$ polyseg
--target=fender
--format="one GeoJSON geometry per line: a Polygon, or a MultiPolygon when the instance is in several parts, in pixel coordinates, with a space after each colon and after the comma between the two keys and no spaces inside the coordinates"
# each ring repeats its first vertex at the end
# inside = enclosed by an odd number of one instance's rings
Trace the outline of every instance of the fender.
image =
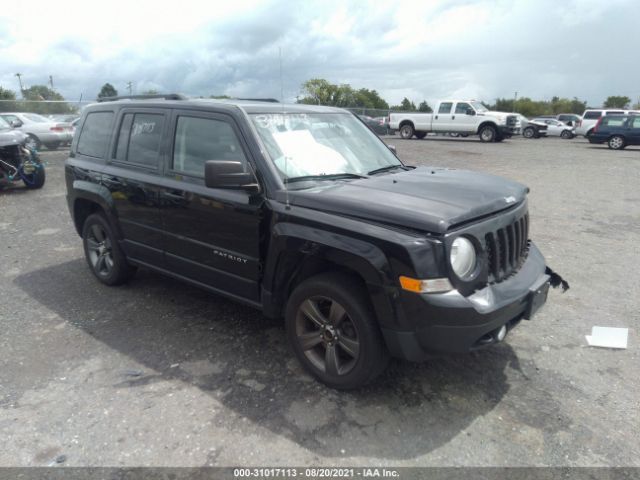
{"type": "Polygon", "coordinates": [[[327,261],[347,268],[358,274],[364,280],[375,311],[381,324],[391,321],[395,316],[390,294],[397,291],[393,285],[391,269],[387,258],[378,247],[370,243],[344,235],[303,225],[290,223],[279,223],[274,225],[263,280],[262,298],[265,313],[271,316],[281,316],[293,280],[307,260],[327,261]]]}
{"type": "Polygon", "coordinates": [[[123,237],[117,218],[114,201],[109,190],[105,186],[83,180],[73,180],[73,186],[74,196],[70,205],[71,212],[78,234],[83,235],[76,221],[75,214],[75,204],[78,199],[88,200],[100,206],[101,207],[115,232],[118,239],[122,239],[123,237]]]}
{"type": "Polygon", "coordinates": [[[479,134],[481,129],[485,126],[488,125],[492,126],[496,131],[497,133],[498,127],[497,123],[493,120],[484,120],[486,121],[482,121],[478,126],[476,130],[476,134],[479,134]]]}

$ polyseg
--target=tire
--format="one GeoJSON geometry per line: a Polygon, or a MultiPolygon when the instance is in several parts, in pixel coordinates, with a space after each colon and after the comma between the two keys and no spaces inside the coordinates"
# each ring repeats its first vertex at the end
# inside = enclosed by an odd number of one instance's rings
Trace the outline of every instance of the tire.
{"type": "Polygon", "coordinates": [[[534,128],[532,127],[527,127],[523,130],[522,134],[524,138],[530,139],[535,137],[536,136],[536,132],[534,128]]]}
{"type": "Polygon", "coordinates": [[[23,179],[23,183],[24,183],[27,189],[39,189],[43,187],[45,183],[46,178],[46,174],[44,166],[41,163],[38,168],[31,174],[27,175],[28,180],[23,179]]]}
{"type": "Polygon", "coordinates": [[[33,150],[39,150],[41,146],[41,143],[39,139],[35,135],[29,134],[28,133],[27,138],[25,144],[27,147],[33,150]]]}
{"type": "Polygon", "coordinates": [[[467,138],[469,135],[470,134],[462,133],[458,135],[463,138],[467,138]]]}
{"type": "Polygon", "coordinates": [[[451,137],[456,138],[462,135],[458,134],[460,133],[454,132],[450,132],[447,134],[451,137]]]}
{"type": "Polygon", "coordinates": [[[481,141],[484,143],[489,143],[494,142],[497,136],[497,132],[494,126],[488,125],[484,125],[478,133],[481,141]]]}
{"type": "Polygon", "coordinates": [[[427,133],[425,132],[415,132],[415,136],[419,139],[424,139],[427,135],[427,133]]]}
{"type": "Polygon", "coordinates": [[[625,138],[619,135],[615,135],[608,139],[608,146],[610,149],[617,150],[621,150],[625,148],[625,138]]]}
{"type": "Polygon", "coordinates": [[[590,129],[585,135],[586,139],[587,138],[592,135],[593,131],[593,129],[590,129]]]}
{"type": "Polygon", "coordinates": [[[563,130],[561,133],[561,138],[565,139],[569,139],[573,138],[573,135],[571,131],[569,130],[563,130]]]}
{"type": "Polygon", "coordinates": [[[414,136],[415,131],[412,125],[410,124],[406,124],[401,127],[399,131],[400,133],[400,137],[403,139],[410,139],[414,136]]]}
{"type": "Polygon", "coordinates": [[[497,136],[495,139],[496,144],[497,143],[502,142],[505,138],[501,136],[497,136]]]}
{"type": "Polygon", "coordinates": [[[107,219],[101,213],[95,213],[88,216],[83,226],[82,236],[86,260],[93,274],[105,285],[113,286],[123,284],[133,276],[136,269],[128,263],[124,254],[120,248],[112,229],[107,219]]]}
{"type": "Polygon", "coordinates": [[[60,143],[59,142],[55,142],[53,143],[45,144],[45,145],[49,151],[50,150],[54,151],[58,149],[60,145],[60,143]]]}
{"type": "Polygon", "coordinates": [[[285,316],[287,336],[296,356],[306,370],[319,381],[332,388],[344,390],[358,388],[370,382],[384,370],[389,360],[389,355],[370,304],[365,288],[350,276],[334,273],[316,275],[306,280],[295,289],[288,299],[285,316]]]}

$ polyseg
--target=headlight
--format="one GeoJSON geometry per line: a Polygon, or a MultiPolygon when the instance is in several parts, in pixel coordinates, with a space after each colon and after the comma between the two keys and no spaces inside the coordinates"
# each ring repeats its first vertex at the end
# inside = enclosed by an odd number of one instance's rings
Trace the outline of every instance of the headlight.
{"type": "Polygon", "coordinates": [[[450,255],[450,262],[453,270],[458,277],[464,280],[468,278],[474,271],[476,267],[476,254],[475,249],[471,241],[463,237],[459,237],[452,243],[450,255]]]}

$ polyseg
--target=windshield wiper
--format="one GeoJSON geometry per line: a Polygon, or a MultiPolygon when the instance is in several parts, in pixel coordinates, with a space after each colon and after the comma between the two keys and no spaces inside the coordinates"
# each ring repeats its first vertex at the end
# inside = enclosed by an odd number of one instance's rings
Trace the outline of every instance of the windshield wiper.
{"type": "Polygon", "coordinates": [[[367,178],[366,176],[357,174],[349,173],[339,173],[337,174],[315,175],[309,175],[285,178],[284,181],[285,184],[290,183],[301,181],[335,180],[344,179],[362,179],[367,178]]]}
{"type": "Polygon", "coordinates": [[[368,172],[368,175],[373,175],[398,168],[402,168],[406,167],[402,164],[392,164],[394,165],[390,165],[376,169],[373,170],[368,172]]]}

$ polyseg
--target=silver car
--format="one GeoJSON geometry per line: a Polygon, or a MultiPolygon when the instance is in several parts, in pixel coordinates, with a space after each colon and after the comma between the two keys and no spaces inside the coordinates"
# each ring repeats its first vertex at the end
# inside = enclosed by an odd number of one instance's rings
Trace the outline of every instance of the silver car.
{"type": "Polygon", "coordinates": [[[575,131],[575,127],[568,125],[561,121],[555,119],[549,118],[542,118],[538,117],[533,119],[534,122],[543,123],[547,125],[547,136],[559,136],[564,139],[570,139],[576,137],[575,131]]]}
{"type": "Polygon", "coordinates": [[[69,123],[56,122],[34,113],[11,112],[7,113],[2,112],[0,116],[9,123],[14,128],[23,132],[28,136],[26,145],[37,150],[43,145],[49,149],[54,150],[62,144],[67,144],[71,142],[73,138],[73,129],[69,123]]]}

